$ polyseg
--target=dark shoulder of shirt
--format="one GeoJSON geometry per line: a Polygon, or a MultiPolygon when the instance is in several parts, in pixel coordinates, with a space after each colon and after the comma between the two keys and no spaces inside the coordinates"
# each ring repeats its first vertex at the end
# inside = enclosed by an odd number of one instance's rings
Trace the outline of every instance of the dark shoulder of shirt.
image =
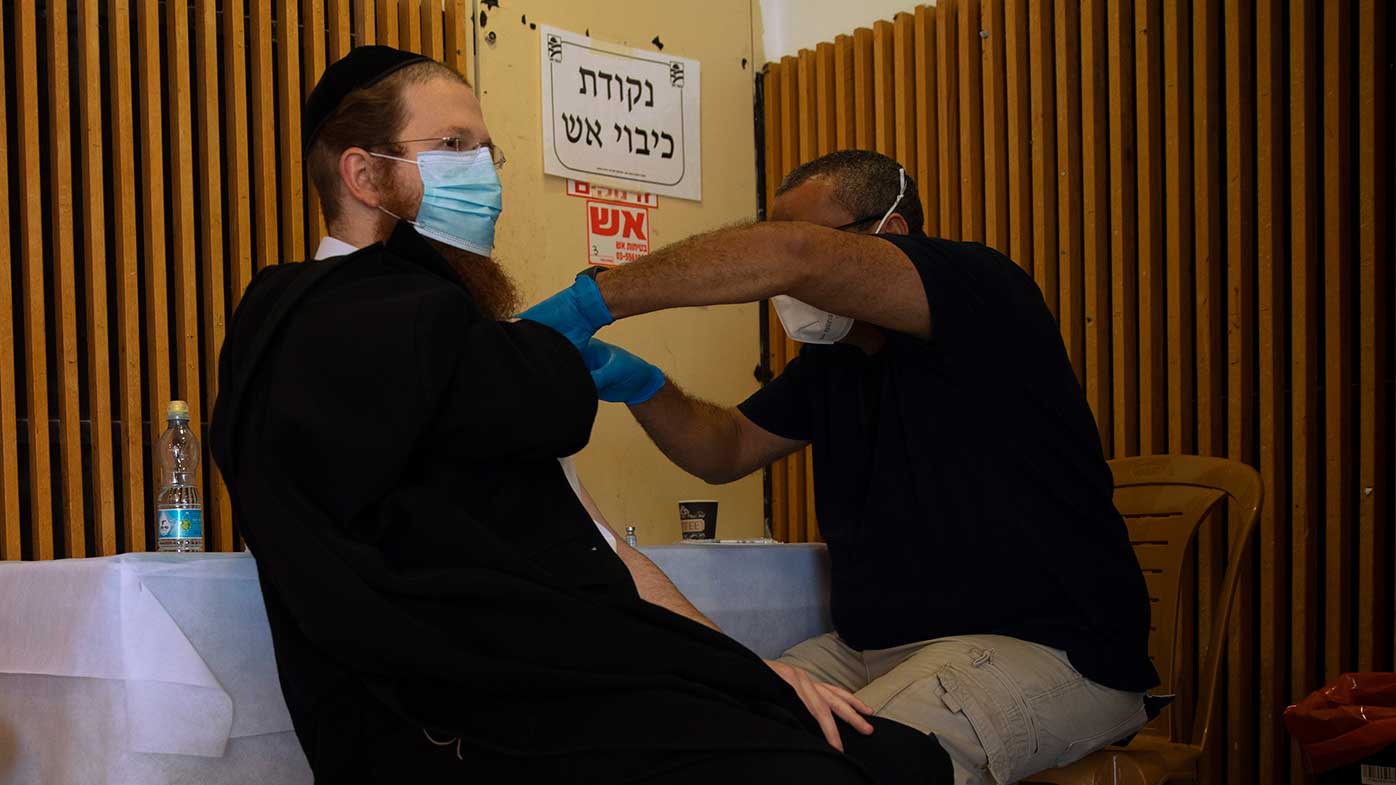
{"type": "MultiPolygon", "coordinates": [[[[892,362],[917,372],[927,369],[959,376],[956,383],[991,393],[1017,391],[1029,383],[1053,400],[1052,388],[1035,385],[1044,370],[1059,380],[1065,357],[1055,322],[1032,278],[1004,255],[983,245],[919,236],[877,235],[902,250],[920,277],[927,300],[930,323],[930,340],[883,329],[888,341],[879,362],[892,362]],[[973,382],[1005,377],[1011,389],[973,382]]],[[[737,407],[754,423],[773,434],[796,440],[813,439],[810,392],[827,386],[831,370],[867,363],[854,346],[805,344],[783,372],[737,407]]],[[[1040,400],[1042,407],[1055,408],[1060,401],[1040,400]]]]}

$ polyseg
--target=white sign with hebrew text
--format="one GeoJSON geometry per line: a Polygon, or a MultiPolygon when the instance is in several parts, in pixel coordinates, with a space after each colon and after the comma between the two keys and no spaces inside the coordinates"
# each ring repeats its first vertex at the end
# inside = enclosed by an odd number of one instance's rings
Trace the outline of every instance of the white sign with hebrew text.
{"type": "Polygon", "coordinates": [[[590,38],[540,24],[544,173],[622,189],[701,201],[700,87],[700,63],[694,60],[594,41],[590,38]]]}

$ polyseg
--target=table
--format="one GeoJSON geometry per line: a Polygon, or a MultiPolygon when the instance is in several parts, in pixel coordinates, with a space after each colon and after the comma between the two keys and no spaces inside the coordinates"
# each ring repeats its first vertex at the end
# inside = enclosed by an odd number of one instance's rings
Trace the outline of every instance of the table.
{"type": "MultiPolygon", "coordinates": [[[[101,558],[0,564],[0,783],[41,785],[159,785],[163,783],[302,785],[312,780],[279,689],[269,630],[253,560],[249,554],[140,554],[101,558]]],[[[799,640],[827,629],[827,553],[818,545],[678,545],[642,549],[707,616],[762,656],[772,657],[799,640]]]]}

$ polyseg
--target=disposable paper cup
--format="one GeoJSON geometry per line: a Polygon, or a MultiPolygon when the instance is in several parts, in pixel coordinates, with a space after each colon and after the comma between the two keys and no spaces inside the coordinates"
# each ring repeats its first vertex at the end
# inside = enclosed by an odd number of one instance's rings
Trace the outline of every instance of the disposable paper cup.
{"type": "Polygon", "coordinates": [[[711,540],[715,538],[718,513],[718,502],[714,500],[688,500],[679,502],[679,515],[682,538],[686,540],[711,540]]]}

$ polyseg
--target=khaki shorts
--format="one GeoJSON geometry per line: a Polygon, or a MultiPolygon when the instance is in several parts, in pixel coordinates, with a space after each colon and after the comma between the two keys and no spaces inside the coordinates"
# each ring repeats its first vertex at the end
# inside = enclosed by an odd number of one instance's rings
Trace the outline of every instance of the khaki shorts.
{"type": "Polygon", "coordinates": [[[956,785],[1006,785],[1048,768],[1065,765],[1137,731],[1147,723],[1142,693],[1119,691],[1090,681],[1073,668],[1064,652],[1007,636],[978,635],[938,639],[882,650],[855,651],[832,632],[806,641],[785,652],[780,661],[806,670],[820,680],[849,689],[879,715],[936,735],[954,763],[956,785]]]}

